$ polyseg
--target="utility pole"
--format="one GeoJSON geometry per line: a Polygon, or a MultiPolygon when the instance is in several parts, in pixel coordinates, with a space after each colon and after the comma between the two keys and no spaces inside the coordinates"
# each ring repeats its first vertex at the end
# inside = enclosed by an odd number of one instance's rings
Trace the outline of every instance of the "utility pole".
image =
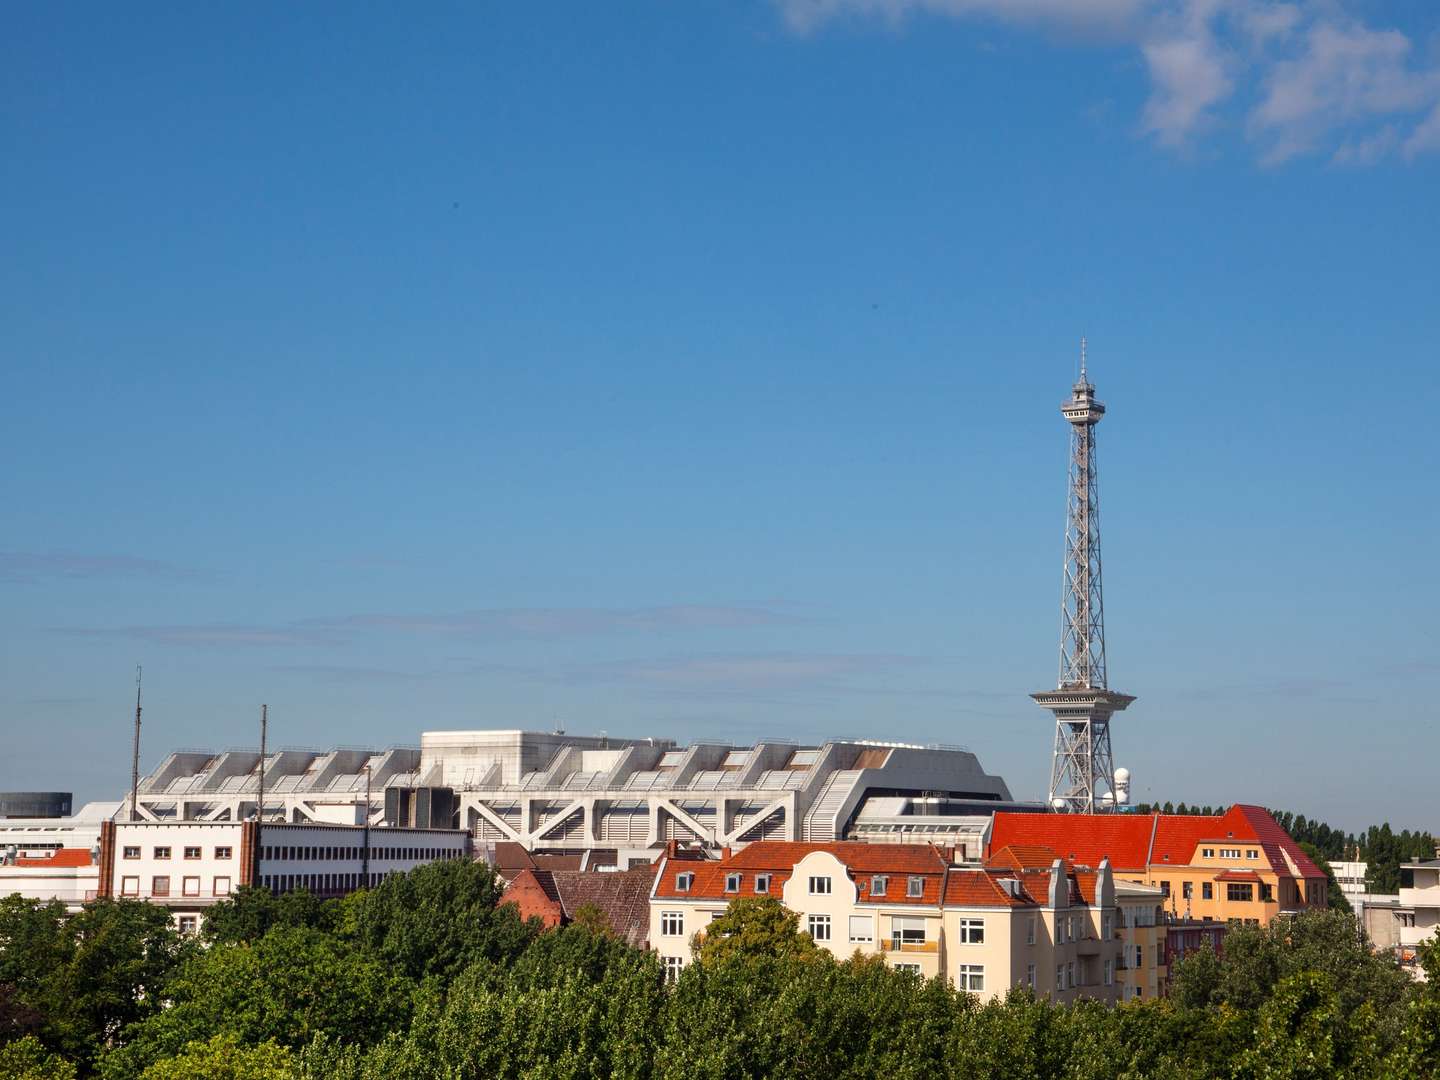
{"type": "Polygon", "coordinates": [[[139,761],[142,707],[141,702],[142,674],[143,668],[137,664],[136,685],[136,700],[132,752],[132,787],[129,820],[133,822],[139,820],[138,803],[139,761]]]}
{"type": "Polygon", "coordinates": [[[362,888],[369,888],[371,793],[371,766],[368,760],[364,768],[366,784],[364,811],[364,825],[362,855],[362,888]]]}
{"type": "Polygon", "coordinates": [[[268,716],[268,705],[262,703],[260,730],[260,751],[258,771],[258,786],[256,820],[254,838],[254,863],[251,873],[252,880],[258,886],[260,882],[259,871],[261,863],[262,847],[261,831],[263,827],[264,789],[268,716]]]}

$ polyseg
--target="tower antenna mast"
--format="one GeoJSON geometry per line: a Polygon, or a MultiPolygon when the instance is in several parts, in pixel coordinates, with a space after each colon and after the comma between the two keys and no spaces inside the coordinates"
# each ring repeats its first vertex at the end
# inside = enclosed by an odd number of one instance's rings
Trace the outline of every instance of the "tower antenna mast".
{"type": "Polygon", "coordinates": [[[139,820],[138,805],[139,762],[142,706],[141,694],[143,668],[137,664],[136,673],[136,699],[132,751],[132,785],[129,820],[133,822],[139,820]]]}
{"type": "Polygon", "coordinates": [[[1080,376],[1060,410],[1071,430],[1063,584],[1059,679],[1057,689],[1031,695],[1038,704],[1055,714],[1056,728],[1049,793],[1050,808],[1058,811],[1090,813],[1113,808],[1127,797],[1124,786],[1116,783],[1109,728],[1110,717],[1133,702],[1134,697],[1109,690],[1106,664],[1095,429],[1106,411],[1088,378],[1087,341],[1082,337],[1080,376]]]}

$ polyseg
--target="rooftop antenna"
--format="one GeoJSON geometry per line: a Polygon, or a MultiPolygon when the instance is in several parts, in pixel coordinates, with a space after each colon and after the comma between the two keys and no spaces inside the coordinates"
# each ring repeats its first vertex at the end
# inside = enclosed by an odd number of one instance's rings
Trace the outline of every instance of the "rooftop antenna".
{"type": "Polygon", "coordinates": [[[263,819],[265,770],[266,760],[266,746],[268,719],[268,705],[262,704],[260,732],[260,753],[258,783],[257,822],[263,819]]]}
{"type": "Polygon", "coordinates": [[[1080,382],[1085,382],[1087,374],[1087,339],[1083,335],[1081,340],[1080,361],[1080,382]]]}
{"type": "Polygon", "coordinates": [[[142,666],[136,665],[136,701],[132,750],[132,787],[129,820],[133,822],[139,820],[138,805],[139,761],[142,706],[141,700],[142,678],[142,666]]]}

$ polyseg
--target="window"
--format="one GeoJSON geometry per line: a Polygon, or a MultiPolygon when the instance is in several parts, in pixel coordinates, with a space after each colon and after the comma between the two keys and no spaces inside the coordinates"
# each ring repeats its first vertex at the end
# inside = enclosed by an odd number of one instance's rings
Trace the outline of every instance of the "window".
{"type": "Polygon", "coordinates": [[[1171,893],[1170,882],[1167,880],[1162,880],[1160,883],[1162,897],[1169,898],[1171,893]]]}
{"type": "Polygon", "coordinates": [[[124,846],[121,856],[125,859],[139,859],[141,850],[139,846],[124,846]]]}
{"type": "Polygon", "coordinates": [[[661,913],[661,936],[684,936],[684,913],[679,911],[666,911],[661,913]]]}
{"type": "Polygon", "coordinates": [[[199,860],[202,856],[202,849],[197,846],[187,846],[183,848],[183,858],[189,860],[199,860]]]}
{"type": "Polygon", "coordinates": [[[200,894],[200,878],[197,876],[187,876],[182,879],[182,895],[189,897],[198,897],[200,894]]]}
{"type": "Polygon", "coordinates": [[[1028,920],[1027,931],[1027,936],[1026,943],[1032,945],[1036,943],[1036,936],[1037,916],[1030,916],[1028,920]]]}
{"type": "Polygon", "coordinates": [[[181,915],[177,919],[179,933],[183,935],[192,935],[197,932],[198,924],[198,917],[191,915],[181,915]]]}
{"type": "Polygon", "coordinates": [[[1258,859],[1258,850],[1254,849],[1246,849],[1246,859],[1258,859]]]}
{"type": "Polygon", "coordinates": [[[888,884],[888,878],[883,875],[876,875],[871,878],[870,892],[872,897],[878,897],[886,895],[888,884]]]}
{"type": "Polygon", "coordinates": [[[1272,886],[1268,883],[1260,883],[1260,897],[1261,901],[1266,903],[1273,902],[1274,899],[1272,886]]]}
{"type": "Polygon", "coordinates": [[[1055,923],[1055,937],[1057,945],[1063,945],[1066,941],[1065,933],[1066,921],[1064,917],[1057,917],[1055,923]]]}
{"type": "Polygon", "coordinates": [[[1026,987],[1033,992],[1036,990],[1036,965],[1032,963],[1027,965],[1025,982],[1026,987]]]}
{"type": "Polygon", "coordinates": [[[960,919],[959,924],[959,939],[961,943],[970,944],[984,944],[985,935],[983,919],[960,919]]]}
{"type": "Polygon", "coordinates": [[[860,916],[851,915],[849,919],[849,942],[868,944],[873,943],[873,917],[868,915],[860,916]]]}
{"type": "Polygon", "coordinates": [[[771,875],[767,874],[757,874],[755,879],[754,890],[757,894],[768,894],[770,890],[771,875]]]}
{"type": "Polygon", "coordinates": [[[907,880],[907,898],[918,898],[923,897],[924,891],[924,881],[923,877],[917,876],[910,876],[907,880]]]}
{"type": "Polygon", "coordinates": [[[1103,968],[1103,981],[1105,986],[1112,986],[1114,983],[1114,960],[1107,959],[1104,963],[1103,968]]]}
{"type": "Polygon", "coordinates": [[[982,992],[984,988],[984,965],[964,964],[957,967],[957,988],[963,990],[971,992],[982,992]]]}
{"type": "Polygon", "coordinates": [[[1220,857],[1228,859],[1237,859],[1241,857],[1241,853],[1240,849],[1226,848],[1220,848],[1220,857]]]}
{"type": "Polygon", "coordinates": [[[728,873],[725,879],[725,893],[737,893],[740,891],[742,875],[738,873],[728,873]]]}
{"type": "Polygon", "coordinates": [[[168,897],[170,893],[170,880],[169,876],[156,876],[152,878],[152,895],[158,897],[168,897]]]}
{"type": "Polygon", "coordinates": [[[1067,969],[1066,974],[1067,988],[1072,988],[1078,985],[1078,981],[1076,975],[1076,965],[1074,961],[1069,961],[1066,966],[1067,969]]]}
{"type": "Polygon", "coordinates": [[[909,946],[923,945],[926,940],[926,920],[918,917],[897,917],[891,919],[891,947],[897,951],[909,946]]]}
{"type": "Polygon", "coordinates": [[[1202,882],[1202,899],[1209,900],[1213,899],[1213,886],[1211,882],[1202,882]]]}
{"type": "Polygon", "coordinates": [[[228,896],[230,892],[231,879],[227,876],[216,876],[213,881],[213,894],[216,896],[228,896]]]}
{"type": "Polygon", "coordinates": [[[1186,900],[1191,900],[1193,897],[1193,883],[1188,881],[1183,883],[1182,884],[1182,897],[1186,900]]]}
{"type": "Polygon", "coordinates": [[[896,971],[903,971],[917,975],[921,975],[921,964],[914,962],[896,962],[893,966],[896,971]]]}
{"type": "Polygon", "coordinates": [[[227,860],[232,858],[232,848],[229,846],[216,846],[214,856],[217,860],[227,860]]]}
{"type": "Polygon", "coordinates": [[[1143,946],[1139,945],[1136,945],[1134,955],[1134,966],[1137,970],[1143,967],[1143,946]]]}
{"type": "Polygon", "coordinates": [[[684,967],[684,957],[668,956],[663,959],[664,978],[667,983],[672,983],[678,980],[684,967]]]}
{"type": "Polygon", "coordinates": [[[809,891],[809,895],[826,895],[831,893],[831,879],[827,876],[811,876],[808,881],[809,891]]]}
{"type": "Polygon", "coordinates": [[[1056,991],[1063,991],[1067,988],[1065,984],[1065,968],[1063,964],[1056,967],[1055,985],[1056,991]]]}
{"type": "Polygon", "coordinates": [[[1215,853],[1214,848],[1202,848],[1202,857],[1207,858],[1213,858],[1215,853]]]}
{"type": "Polygon", "coordinates": [[[811,938],[818,942],[831,940],[831,917],[827,915],[812,915],[808,916],[808,928],[811,938]]]}
{"type": "Polygon", "coordinates": [[[128,876],[122,877],[121,886],[121,896],[138,896],[139,890],[139,880],[138,876],[128,876]]]}
{"type": "Polygon", "coordinates": [[[1106,940],[1110,939],[1113,935],[1113,913],[1109,911],[1102,912],[1102,938],[1106,940]]]}
{"type": "Polygon", "coordinates": [[[1252,883],[1227,882],[1227,901],[1254,901],[1254,888],[1252,883]]]}
{"type": "Polygon", "coordinates": [[[153,850],[153,858],[157,860],[167,860],[171,858],[171,848],[168,846],[156,846],[153,850]]]}
{"type": "Polygon", "coordinates": [[[692,872],[684,872],[676,875],[676,890],[679,892],[686,892],[690,891],[694,876],[692,872]]]}

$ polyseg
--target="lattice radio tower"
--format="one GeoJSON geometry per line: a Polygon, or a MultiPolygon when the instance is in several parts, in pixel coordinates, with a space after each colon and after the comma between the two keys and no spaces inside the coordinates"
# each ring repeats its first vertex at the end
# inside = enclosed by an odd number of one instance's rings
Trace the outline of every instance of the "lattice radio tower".
{"type": "Polygon", "coordinates": [[[1080,375],[1061,411],[1071,430],[1059,679],[1057,690],[1032,694],[1035,701],[1055,715],[1056,727],[1048,803],[1055,811],[1090,813],[1108,810],[1128,800],[1128,771],[1115,769],[1111,750],[1110,721],[1112,714],[1126,708],[1135,697],[1111,691],[1107,685],[1095,430],[1105,411],[1086,372],[1086,344],[1082,337],[1080,375]]]}

